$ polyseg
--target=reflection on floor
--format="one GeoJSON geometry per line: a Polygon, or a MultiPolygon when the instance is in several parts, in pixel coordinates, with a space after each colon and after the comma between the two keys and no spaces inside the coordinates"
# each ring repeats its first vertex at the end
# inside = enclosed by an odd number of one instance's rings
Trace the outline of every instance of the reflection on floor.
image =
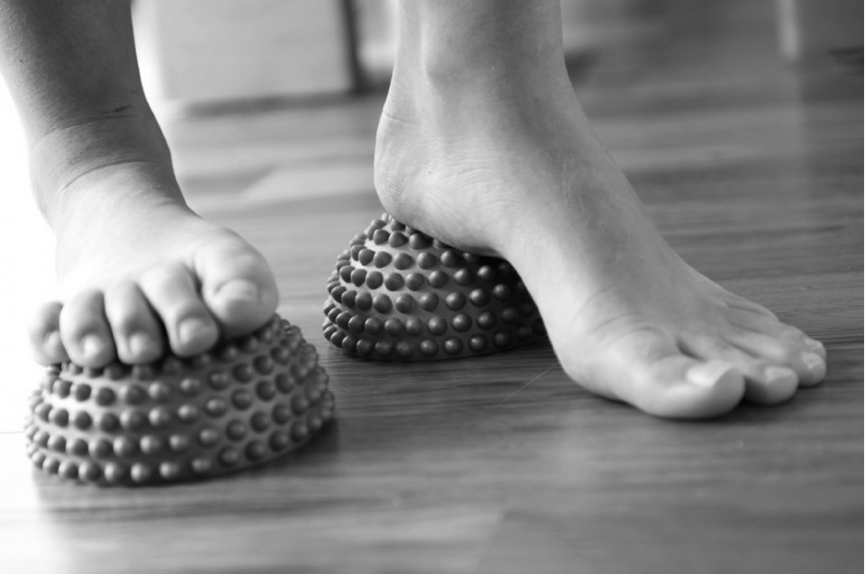
{"type": "Polygon", "coordinates": [[[686,12],[670,23],[674,46],[659,41],[600,55],[576,86],[596,129],[623,166],[666,237],[687,261],[731,290],[758,301],[827,344],[831,363],[826,383],[773,410],[744,405],[720,421],[683,424],[655,420],[586,393],[565,377],[547,343],[479,359],[421,365],[380,364],[349,359],[325,342],[320,329],[325,281],[336,255],[380,210],[372,186],[372,149],[380,95],[333,106],[190,118],[173,122],[168,129],[181,178],[193,206],[251,239],[273,263],[282,295],[281,311],[317,346],[337,397],[338,419],[311,447],[284,461],[219,481],[158,490],[84,489],[32,475],[21,452],[21,434],[0,435],[0,457],[12,483],[0,493],[0,540],[9,545],[0,568],[64,570],[543,571],[862,571],[863,479],[862,422],[862,77],[822,68],[794,70],[776,58],[770,3],[700,4],[700,14],[686,12]]]}

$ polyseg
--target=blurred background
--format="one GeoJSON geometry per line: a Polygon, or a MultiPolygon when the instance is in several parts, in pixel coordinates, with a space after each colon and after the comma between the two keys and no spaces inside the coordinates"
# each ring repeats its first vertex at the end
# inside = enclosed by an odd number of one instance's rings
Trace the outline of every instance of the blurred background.
{"type": "MultiPolygon", "coordinates": [[[[333,94],[359,93],[387,86],[396,48],[396,15],[398,0],[293,0],[250,0],[241,3],[231,0],[135,0],[135,23],[139,55],[150,98],[181,105],[333,94]]],[[[681,0],[566,0],[562,2],[564,47],[569,61],[577,64],[602,51],[621,50],[632,44],[653,39],[674,45],[684,11],[691,28],[718,16],[711,3],[691,3],[681,0]]],[[[862,1],[845,0],[757,0],[775,15],[774,43],[778,53],[793,64],[834,57],[847,58],[851,49],[858,52],[861,66],[862,26],[862,1]]],[[[729,22],[728,34],[734,38],[748,22],[729,22]]]]}

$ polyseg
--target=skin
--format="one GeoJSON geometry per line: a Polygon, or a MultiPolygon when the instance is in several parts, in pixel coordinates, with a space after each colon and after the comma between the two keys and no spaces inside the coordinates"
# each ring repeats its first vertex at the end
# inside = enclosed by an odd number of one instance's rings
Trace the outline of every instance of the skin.
{"type": "Polygon", "coordinates": [[[376,186],[384,207],[401,221],[465,250],[503,257],[516,267],[537,303],[561,364],[572,379],[599,395],[629,403],[649,413],[669,418],[704,418],[724,414],[744,399],[763,404],[777,404],[790,398],[800,385],[813,385],[825,378],[825,348],[759,305],[724,290],[686,264],[663,239],[626,178],[594,134],[574,94],[564,66],[559,7],[556,1],[435,2],[400,2],[400,45],[391,87],[378,130],[376,154],[376,186]]]}
{"type": "Polygon", "coordinates": [[[260,254],[234,232],[201,219],[186,204],[174,176],[167,144],[144,96],[138,73],[128,3],[111,0],[64,2],[44,0],[3,0],[0,5],[0,62],[26,129],[35,197],[57,238],[57,272],[62,300],[45,304],[33,320],[29,335],[36,358],[47,365],[70,358],[83,366],[101,366],[117,358],[128,363],[151,362],[170,350],[181,356],[195,355],[211,347],[219,337],[247,334],[264,323],[276,309],[278,295],[272,272],[260,254]]]}
{"type": "MultiPolygon", "coordinates": [[[[401,1],[399,48],[394,76],[376,137],[375,182],[383,206],[401,221],[463,249],[507,258],[521,274],[541,311],[557,355],[568,374],[587,389],[665,418],[704,418],[726,413],[744,398],[764,405],[787,401],[799,386],[819,383],[826,371],[824,347],[761,306],[729,293],[688,266],[663,240],[625,177],[593,133],[573,93],[564,67],[559,7],[555,1],[473,0],[401,1]]],[[[46,303],[34,319],[30,336],[37,359],[47,364],[70,358],[83,365],[101,366],[116,358],[128,363],[150,362],[168,350],[185,357],[206,350],[221,336],[246,334],[265,322],[279,300],[271,271],[261,255],[234,232],[202,220],[186,206],[173,174],[168,148],[144,97],[137,73],[128,4],[114,0],[59,2],[40,0],[0,0],[0,44],[3,69],[23,118],[28,137],[36,198],[57,237],[61,301],[46,303]]]]}

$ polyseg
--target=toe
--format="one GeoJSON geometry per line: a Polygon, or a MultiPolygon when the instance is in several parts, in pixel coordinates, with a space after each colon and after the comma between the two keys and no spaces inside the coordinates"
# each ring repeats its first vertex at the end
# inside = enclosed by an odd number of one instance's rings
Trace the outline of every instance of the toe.
{"type": "Polygon", "coordinates": [[[48,365],[61,362],[69,359],[60,336],[59,318],[62,307],[61,302],[51,302],[40,307],[34,316],[29,327],[29,337],[35,360],[44,365],[48,365]]]}
{"type": "Polygon", "coordinates": [[[744,394],[745,387],[743,377],[732,364],[720,360],[706,361],[699,361],[681,354],[660,358],[645,367],[645,371],[640,376],[639,394],[635,396],[635,405],[647,412],[660,417],[682,419],[702,419],[720,416],[730,411],[739,404],[744,394]]]}
{"type": "Polygon", "coordinates": [[[728,319],[732,325],[747,331],[753,331],[786,341],[790,345],[797,347],[803,352],[814,353],[826,360],[826,350],[822,343],[808,336],[800,329],[794,326],[783,323],[775,316],[768,316],[736,309],[731,311],[728,315],[728,319]]]}
{"type": "Polygon", "coordinates": [[[195,270],[202,283],[202,295],[208,307],[219,322],[224,334],[229,337],[246,334],[266,323],[275,311],[278,301],[277,287],[269,266],[261,254],[239,237],[229,236],[208,245],[195,254],[195,270]]]}
{"type": "Polygon", "coordinates": [[[793,370],[797,374],[799,385],[810,386],[818,384],[826,377],[826,363],[824,357],[805,347],[804,342],[780,334],[775,336],[744,329],[737,329],[724,336],[726,341],[757,358],[762,359],[771,364],[793,370]]]}
{"type": "Polygon", "coordinates": [[[680,351],[673,338],[665,333],[652,329],[642,329],[634,331],[607,348],[607,354],[601,358],[599,376],[608,386],[612,386],[616,396],[651,414],[661,417],[686,419],[715,417],[732,410],[742,399],[744,392],[744,379],[731,363],[720,361],[702,361],[689,357],[680,351]]]}
{"type": "Polygon", "coordinates": [[[128,364],[147,363],[157,360],[164,352],[165,348],[161,326],[140,288],[133,282],[125,281],[114,286],[105,292],[105,311],[110,324],[118,355],[121,361],[128,364]]]}
{"type": "Polygon", "coordinates": [[[142,275],[139,284],[142,292],[164,325],[172,352],[180,356],[188,356],[203,352],[214,345],[219,337],[219,328],[201,298],[194,279],[189,270],[179,263],[161,265],[150,269],[142,275]]]}
{"type": "Polygon", "coordinates": [[[801,341],[803,344],[806,337],[802,331],[795,327],[781,322],[776,316],[769,316],[744,310],[734,309],[727,314],[727,318],[730,323],[738,328],[792,341],[801,341]]]}
{"type": "Polygon", "coordinates": [[[808,336],[803,334],[804,338],[804,344],[807,349],[812,352],[818,355],[825,360],[827,357],[827,353],[825,347],[823,343],[808,336]]]}
{"type": "Polygon", "coordinates": [[[88,367],[103,367],[116,357],[114,343],[105,313],[103,292],[93,289],[81,292],[71,298],[64,304],[59,316],[60,337],[71,360],[80,365],[88,367]]]}
{"type": "Polygon", "coordinates": [[[805,366],[805,370],[804,374],[797,372],[799,375],[799,385],[809,387],[817,385],[823,382],[826,376],[827,370],[827,365],[825,357],[811,352],[802,354],[802,362],[805,366]]]}
{"type": "Polygon", "coordinates": [[[777,316],[772,311],[757,303],[732,293],[726,291],[727,299],[727,305],[732,309],[754,314],[768,318],[777,320],[777,316]]]}
{"type": "Polygon", "coordinates": [[[789,367],[767,364],[763,363],[759,372],[746,374],[746,390],[745,399],[753,403],[763,405],[775,405],[788,400],[794,395],[799,385],[799,378],[797,373],[789,367]]]}
{"type": "Polygon", "coordinates": [[[754,356],[732,345],[720,338],[696,335],[681,337],[680,347],[688,354],[698,359],[707,360],[720,360],[735,366],[745,379],[745,400],[764,405],[776,404],[790,399],[795,393],[798,386],[798,377],[795,371],[781,365],[775,365],[754,356]]]}

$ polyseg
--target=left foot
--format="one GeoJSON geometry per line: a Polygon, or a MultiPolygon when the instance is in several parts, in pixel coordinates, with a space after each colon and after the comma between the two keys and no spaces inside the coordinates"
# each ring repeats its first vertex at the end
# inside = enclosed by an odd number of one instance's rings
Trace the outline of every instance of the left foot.
{"type": "Polygon", "coordinates": [[[520,274],[538,306],[555,350],[568,376],[597,394],[629,403],[649,413],[663,417],[698,418],[717,416],[731,410],[744,398],[759,404],[775,404],[788,400],[799,386],[819,384],[826,374],[825,348],[796,328],[785,324],[767,309],[723,289],[685,263],[662,238],[625,177],[593,133],[563,71],[544,75],[537,67],[510,84],[497,77],[485,84],[482,71],[467,81],[402,65],[399,60],[379,128],[376,155],[376,189],[385,208],[398,220],[463,250],[506,258],[520,274]]]}

